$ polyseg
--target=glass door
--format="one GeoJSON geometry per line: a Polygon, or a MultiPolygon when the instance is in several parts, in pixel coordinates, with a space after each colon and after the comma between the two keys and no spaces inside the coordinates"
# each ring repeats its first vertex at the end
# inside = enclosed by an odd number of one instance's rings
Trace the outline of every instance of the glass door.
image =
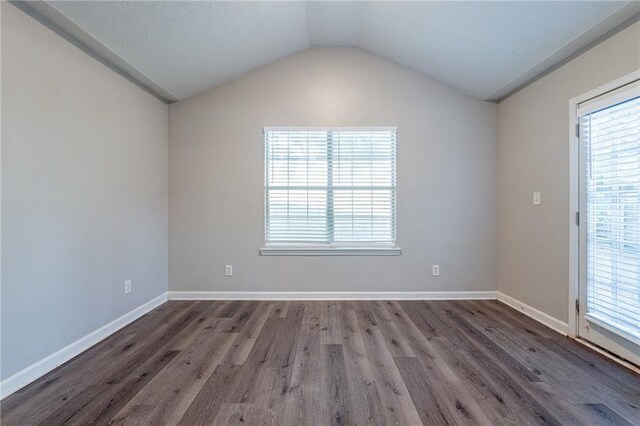
{"type": "Polygon", "coordinates": [[[578,312],[578,332],[579,336],[636,364],[640,364],[640,83],[636,82],[578,105],[581,171],[580,200],[581,206],[580,241],[580,300],[578,312]]]}

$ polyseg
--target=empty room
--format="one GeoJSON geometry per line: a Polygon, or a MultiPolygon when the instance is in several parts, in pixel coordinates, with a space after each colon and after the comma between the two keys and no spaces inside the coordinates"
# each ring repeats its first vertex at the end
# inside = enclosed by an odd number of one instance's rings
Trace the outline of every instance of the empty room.
{"type": "Polygon", "coordinates": [[[58,425],[640,425],[640,1],[0,1],[1,106],[0,425],[58,425]]]}

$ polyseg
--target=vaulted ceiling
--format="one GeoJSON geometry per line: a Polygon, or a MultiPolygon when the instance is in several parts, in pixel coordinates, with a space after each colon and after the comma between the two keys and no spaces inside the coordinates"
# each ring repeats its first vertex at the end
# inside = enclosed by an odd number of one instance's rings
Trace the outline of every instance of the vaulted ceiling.
{"type": "Polygon", "coordinates": [[[484,100],[497,100],[589,45],[640,12],[640,2],[560,2],[556,1],[516,2],[215,2],[162,1],[144,2],[84,1],[46,1],[48,18],[65,31],[104,50],[103,56],[114,58],[131,69],[132,73],[169,100],[181,100],[207,90],[251,70],[312,47],[343,46],[357,47],[386,58],[484,100]]]}

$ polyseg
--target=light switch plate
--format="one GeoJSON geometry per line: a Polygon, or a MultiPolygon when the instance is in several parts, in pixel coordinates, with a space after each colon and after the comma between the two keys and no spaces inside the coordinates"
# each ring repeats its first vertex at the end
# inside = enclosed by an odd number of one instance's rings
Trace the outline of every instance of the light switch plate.
{"type": "Polygon", "coordinates": [[[533,205],[537,206],[541,205],[541,193],[539,192],[534,192],[533,195],[533,205]]]}

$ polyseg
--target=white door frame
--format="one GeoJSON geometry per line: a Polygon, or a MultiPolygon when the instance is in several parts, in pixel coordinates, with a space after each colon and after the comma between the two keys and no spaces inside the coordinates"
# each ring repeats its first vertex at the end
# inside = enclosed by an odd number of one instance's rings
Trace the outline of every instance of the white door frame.
{"type": "MultiPolygon", "coordinates": [[[[570,201],[569,210],[570,242],[569,246],[570,252],[569,289],[568,300],[569,306],[568,335],[574,338],[578,336],[578,313],[576,309],[576,301],[579,296],[580,265],[579,260],[580,252],[579,229],[576,222],[576,213],[580,211],[579,189],[580,181],[579,146],[579,139],[576,134],[577,118],[577,109],[579,104],[594,98],[640,79],[640,69],[595,89],[573,98],[569,102],[569,157],[570,161],[569,168],[570,178],[569,185],[570,201]]],[[[581,217],[581,222],[585,219],[581,217]]]]}

